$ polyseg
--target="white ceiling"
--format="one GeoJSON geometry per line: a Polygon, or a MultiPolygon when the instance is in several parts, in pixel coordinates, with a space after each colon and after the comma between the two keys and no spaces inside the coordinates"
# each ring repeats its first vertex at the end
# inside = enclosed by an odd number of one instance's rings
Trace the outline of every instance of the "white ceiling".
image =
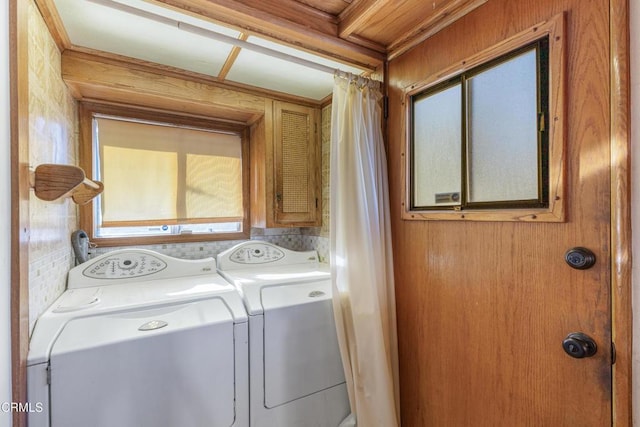
{"type": "MultiPolygon", "coordinates": [[[[94,49],[174,67],[218,78],[233,48],[233,44],[214,40],[216,33],[236,39],[241,36],[240,32],[166,8],[151,4],[143,0],[55,0],[55,4],[72,45],[94,49]],[[196,34],[177,27],[178,22],[206,30],[211,34],[196,34]]],[[[329,73],[271,56],[245,47],[241,49],[224,80],[235,82],[316,100],[320,100],[332,93],[333,76],[329,73]]],[[[271,42],[255,36],[249,36],[246,42],[306,60],[361,75],[364,70],[336,62],[307,52],[271,42]]]]}

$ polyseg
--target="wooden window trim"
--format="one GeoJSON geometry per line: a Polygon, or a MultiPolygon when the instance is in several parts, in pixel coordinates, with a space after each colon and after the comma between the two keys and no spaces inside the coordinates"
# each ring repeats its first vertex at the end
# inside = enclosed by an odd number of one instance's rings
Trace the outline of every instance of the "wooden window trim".
{"type": "Polygon", "coordinates": [[[79,107],[80,137],[79,152],[80,164],[88,176],[93,176],[93,163],[92,118],[95,113],[189,126],[235,132],[241,134],[242,154],[243,218],[239,218],[244,229],[240,232],[222,233],[118,237],[102,238],[94,236],[93,202],[80,207],[80,227],[86,231],[91,241],[101,247],[195,242],[248,239],[250,234],[249,138],[249,130],[246,126],[203,117],[198,117],[176,113],[150,110],[128,106],[82,102],[79,107]]]}
{"type": "Polygon", "coordinates": [[[402,218],[406,220],[451,220],[498,221],[564,222],[565,218],[564,184],[565,180],[564,148],[565,142],[564,114],[565,72],[565,51],[564,14],[559,14],[475,55],[454,64],[440,72],[430,76],[405,88],[404,93],[403,124],[405,122],[403,162],[402,218]],[[536,207],[495,209],[468,209],[457,211],[449,209],[419,210],[411,208],[410,179],[409,174],[412,168],[410,156],[411,132],[411,97],[429,88],[444,82],[493,60],[532,43],[546,36],[549,40],[549,86],[548,90],[549,100],[549,141],[548,176],[549,182],[548,207],[540,208],[536,207]]]}

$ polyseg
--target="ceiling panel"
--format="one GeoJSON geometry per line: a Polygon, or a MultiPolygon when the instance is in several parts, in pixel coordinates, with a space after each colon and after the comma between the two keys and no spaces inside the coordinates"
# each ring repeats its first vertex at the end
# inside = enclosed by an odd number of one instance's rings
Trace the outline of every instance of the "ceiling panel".
{"type": "Polygon", "coordinates": [[[226,78],[232,81],[260,87],[266,89],[318,100],[322,99],[332,92],[333,78],[331,74],[322,72],[249,50],[243,49],[239,54],[234,65],[226,78]]]}
{"type": "MultiPolygon", "coordinates": [[[[333,87],[333,74],[286,61],[246,49],[242,49],[227,77],[230,80],[290,94],[320,100],[331,94],[333,87]]],[[[256,37],[249,37],[247,41],[252,44],[264,47],[332,68],[338,68],[344,71],[360,74],[363,70],[345,65],[316,55],[281,45],[256,37]]]]}
{"type": "MultiPolygon", "coordinates": [[[[204,36],[190,33],[173,26],[90,1],[84,0],[56,0],[56,6],[71,42],[75,45],[108,52],[179,68],[216,77],[233,47],[228,44],[214,41],[204,36]]],[[[235,38],[240,34],[235,31],[184,15],[137,0],[128,0],[126,4],[141,10],[150,11],[156,15],[165,17],[223,33],[235,38]]],[[[112,2],[116,7],[120,2],[112,2]]]]}

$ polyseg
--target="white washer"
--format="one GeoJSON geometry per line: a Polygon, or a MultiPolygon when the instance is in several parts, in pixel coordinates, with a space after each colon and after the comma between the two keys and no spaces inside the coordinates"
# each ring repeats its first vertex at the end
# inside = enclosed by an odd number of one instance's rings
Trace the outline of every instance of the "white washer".
{"type": "Polygon", "coordinates": [[[129,249],[110,252],[73,268],[68,275],[68,288],[37,321],[31,340],[27,367],[29,401],[34,409],[29,415],[29,427],[214,427],[248,427],[248,318],[242,302],[235,289],[217,274],[214,258],[193,261],[173,258],[147,250],[129,249]]]}
{"type": "Polygon", "coordinates": [[[330,272],[328,266],[321,264],[316,251],[296,252],[265,242],[248,241],[240,244],[218,255],[218,272],[236,286],[242,297],[249,316],[250,378],[250,426],[255,427],[337,427],[350,411],[332,308],[330,272]]]}

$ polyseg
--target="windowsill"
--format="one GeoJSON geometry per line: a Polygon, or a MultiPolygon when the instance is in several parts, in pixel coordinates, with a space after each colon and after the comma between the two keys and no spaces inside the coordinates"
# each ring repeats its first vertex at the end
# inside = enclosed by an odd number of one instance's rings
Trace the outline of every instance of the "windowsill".
{"type": "Polygon", "coordinates": [[[250,238],[250,231],[244,232],[207,234],[191,234],[152,236],[119,237],[105,238],[96,238],[90,235],[90,241],[100,247],[136,246],[144,245],[173,244],[199,242],[235,240],[244,240],[250,238]]]}
{"type": "Polygon", "coordinates": [[[502,221],[525,222],[565,222],[564,208],[562,200],[558,198],[553,202],[549,208],[504,209],[496,210],[483,209],[481,210],[423,210],[403,211],[402,216],[402,220],[435,220],[458,221],[502,221]]]}

